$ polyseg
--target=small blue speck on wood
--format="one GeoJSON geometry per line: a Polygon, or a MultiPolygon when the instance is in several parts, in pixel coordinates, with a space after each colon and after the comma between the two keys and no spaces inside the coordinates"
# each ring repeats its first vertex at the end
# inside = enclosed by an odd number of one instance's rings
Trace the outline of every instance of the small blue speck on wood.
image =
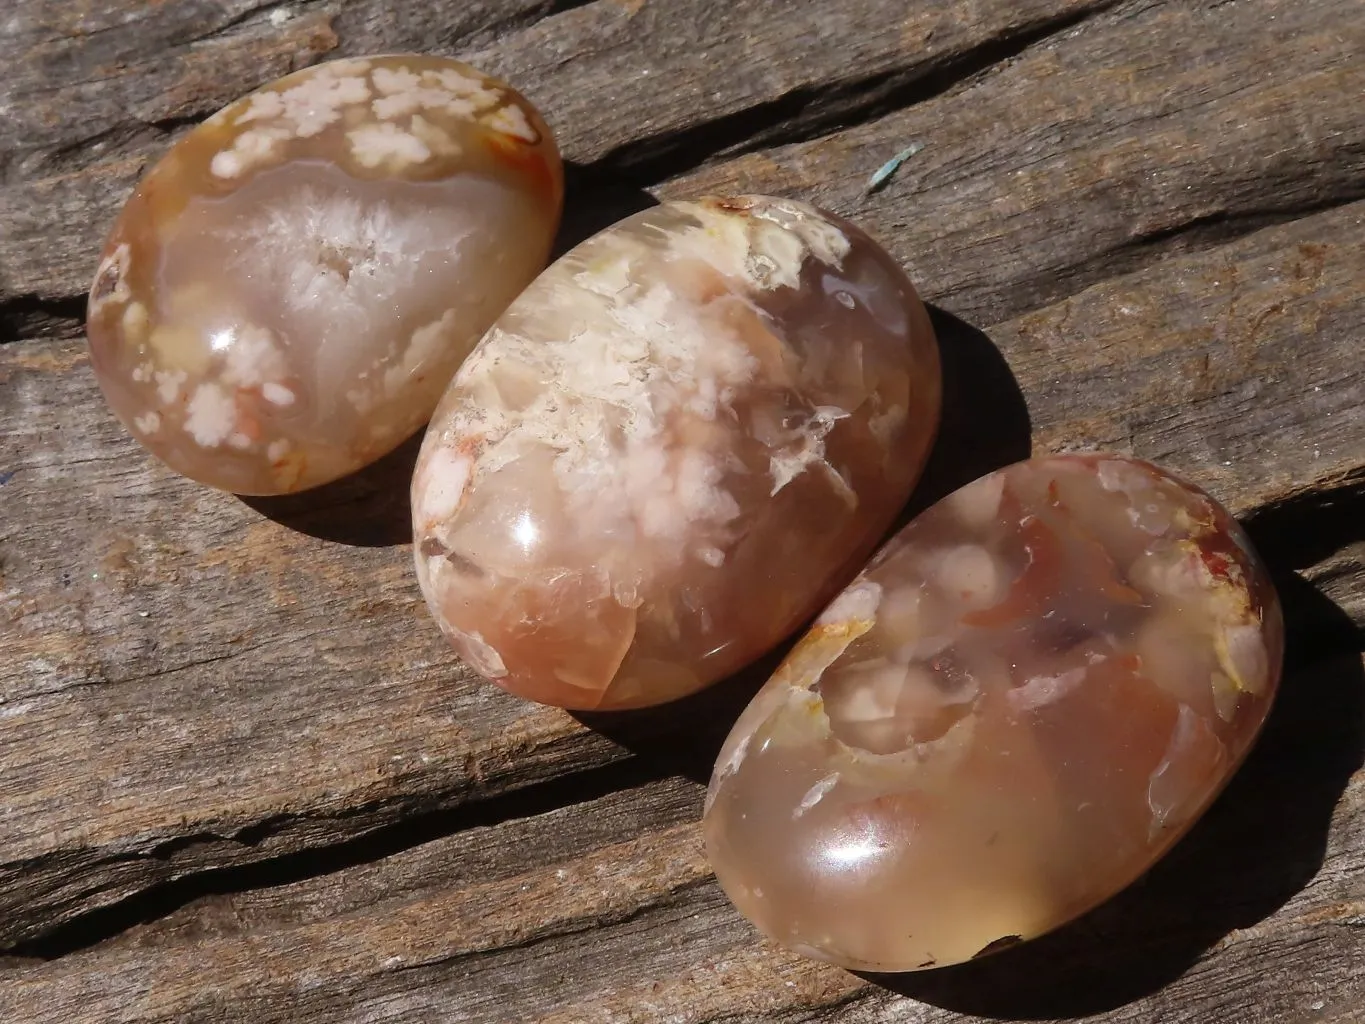
{"type": "Polygon", "coordinates": [[[885,163],[872,175],[868,182],[866,191],[870,194],[879,190],[885,186],[905,161],[919,152],[925,147],[922,143],[916,142],[906,147],[885,163]]]}

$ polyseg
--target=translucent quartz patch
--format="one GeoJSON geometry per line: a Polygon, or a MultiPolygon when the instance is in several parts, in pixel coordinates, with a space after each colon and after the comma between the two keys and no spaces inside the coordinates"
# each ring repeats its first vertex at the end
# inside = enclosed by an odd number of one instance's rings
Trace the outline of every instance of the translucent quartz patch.
{"type": "Polygon", "coordinates": [[[794,629],[855,572],[908,496],[930,447],[941,403],[938,351],[926,312],[900,267],[859,229],[803,203],[763,197],[668,203],[630,217],[577,247],[545,271],[499,320],[459,371],[427,430],[412,489],[416,567],[423,591],[441,628],[470,665],[497,684],[528,699],[573,708],[620,708],[658,703],[698,690],[745,664],[794,629]]]}
{"type": "Polygon", "coordinates": [[[463,357],[548,258],[562,204],[562,169],[555,143],[537,112],[509,87],[453,60],[422,56],[388,56],[321,64],[272,83],[220,111],[188,134],[143,178],[112,229],[89,298],[87,328],[94,371],[112,409],[137,439],[179,473],[226,490],[254,494],[289,493],[342,477],[389,451],[423,426],[463,357]]]}
{"type": "Polygon", "coordinates": [[[984,477],[939,502],[900,532],[828,608],[742,715],[721,752],[707,797],[704,828],[711,863],[730,898],[765,934],[805,954],[856,969],[901,971],[955,963],[1059,926],[1127,886],[1168,849],[1212,801],[1246,754],[1271,706],[1282,658],[1282,617],[1272,585],[1235,521],[1206,494],[1145,462],[1101,455],[1039,458],[984,477]]]}

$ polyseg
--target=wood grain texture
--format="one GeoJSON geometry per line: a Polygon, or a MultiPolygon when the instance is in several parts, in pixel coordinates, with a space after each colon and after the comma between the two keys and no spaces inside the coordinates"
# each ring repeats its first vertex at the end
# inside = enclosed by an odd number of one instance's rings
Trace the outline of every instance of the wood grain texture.
{"type": "MultiPolygon", "coordinates": [[[[1012,4],[939,0],[908,15],[891,0],[845,5],[835,18],[823,6],[681,0],[646,7],[601,0],[538,22],[483,48],[452,51],[510,79],[546,112],[593,197],[610,204],[654,173],[856,118],[924,92],[930,99],[864,127],[686,175],[664,190],[670,194],[732,189],[802,193],[865,220],[957,313],[993,323],[1178,244],[1182,231],[1216,237],[1365,194],[1365,156],[1352,107],[1335,98],[1365,92],[1358,54],[1365,46],[1365,13],[1341,0],[1155,6],[1048,0],[1012,4]],[[888,190],[865,197],[867,176],[910,140],[927,144],[888,190]],[[1072,22],[1079,24],[981,77],[970,74],[982,62],[1072,22]],[[1107,250],[1075,264],[1074,235],[1099,229],[1107,250]],[[924,205],[954,206],[951,231],[917,215],[924,205]],[[976,267],[988,255],[992,274],[962,282],[963,270],[976,267]],[[1060,190],[1086,189],[1075,206],[1053,203],[1060,190]],[[1287,71],[1267,78],[1267,61],[1287,71]]],[[[236,21],[224,39],[182,43],[186,55],[211,42],[236,56],[212,55],[217,93],[181,65],[179,49],[153,50],[118,80],[47,85],[30,109],[22,84],[11,104],[46,126],[41,132],[21,118],[11,141],[12,165],[0,189],[0,338],[74,328],[103,233],[138,176],[183,127],[253,86],[312,59],[410,45],[414,33],[402,19],[382,42],[369,30],[343,42],[331,23],[372,25],[367,8],[311,11],[272,28],[264,14],[236,21]],[[259,53],[262,38],[282,51],[271,61],[259,53]]],[[[147,32],[156,42],[161,7],[140,8],[128,38],[147,32]]]]}
{"type": "Polygon", "coordinates": [[[184,128],[263,82],[318,59],[415,48],[465,57],[491,73],[503,74],[543,109],[556,131],[567,160],[600,165],[598,177],[619,185],[622,165],[666,158],[706,143],[696,131],[776,103],[777,130],[793,121],[814,126],[868,104],[882,103],[904,85],[965,60],[975,51],[1024,39],[1108,5],[1100,0],[1017,0],[1011,3],[932,0],[908,15],[899,0],[866,0],[834,9],[775,0],[676,0],[648,4],[603,0],[560,13],[519,30],[511,28],[554,5],[517,0],[495,21],[493,1],[473,5],[454,20],[426,4],[391,5],[381,0],[340,0],[283,6],[251,0],[212,0],[150,5],[134,0],[109,2],[93,15],[67,0],[43,0],[16,16],[19,30],[0,53],[18,68],[0,104],[13,118],[0,124],[0,224],[0,324],[11,338],[29,331],[31,315],[44,330],[74,326],[105,231],[139,176],[184,128]],[[813,35],[825,44],[812,51],[813,35]]]}
{"type": "Polygon", "coordinates": [[[15,1020],[232,1021],[350,1020],[687,1021],[789,1019],[837,1012],[838,1020],[937,1022],[998,1016],[1000,992],[1009,991],[1014,1011],[1049,1017],[1115,1009],[1115,1021],[1357,1022],[1365,978],[1354,970],[1365,930],[1365,858],[1355,838],[1365,826],[1365,779],[1358,752],[1365,735],[1365,700],[1359,656],[1298,667],[1257,752],[1209,816],[1149,877],[1114,902],[1038,944],[958,969],[898,979],[860,978],[757,941],[709,877],[695,820],[701,788],[676,780],[649,784],[491,828],[470,829],[372,863],[278,887],[216,894],[86,952],[0,974],[0,1012],[15,1020]],[[1292,958],[1314,964],[1313,973],[1268,971],[1265,965],[1292,958]],[[1265,812],[1274,811],[1283,827],[1267,837],[1265,812]],[[1292,778],[1279,770],[1290,759],[1301,766],[1292,778]],[[1228,857],[1228,850],[1255,850],[1255,856],[1228,857]]]}
{"type": "Polygon", "coordinates": [[[1365,121],[1365,7],[1351,0],[948,0],[785,3],[780,0],[483,0],[394,5],[375,0],[39,0],[0,18],[0,342],[0,487],[0,1021],[701,1021],[949,1022],[1006,1018],[1251,1024],[1365,1021],[1365,434],[1365,121]],[[137,176],[186,127],[256,84],[319,58],[406,48],[462,55],[509,77],[549,114],[573,165],[566,243],[654,196],[745,190],[801,195],[857,220],[888,244],[936,304],[948,399],[944,430],[910,512],[978,474],[1034,452],[1107,447],[1159,460],[1212,490],[1243,518],[1280,584],[1290,627],[1290,672],[1264,741],[1210,816],[1143,883],[1057,935],[974,965],[907,978],[860,978],[760,943],[710,879],[695,823],[713,750],[764,669],[652,714],[578,717],[519,703],[472,679],[430,625],[409,568],[406,486],[414,445],[357,477],[295,499],[245,501],[197,488],[154,465],[105,411],[76,334],[99,238],[137,176]],[[912,141],[923,146],[879,192],[867,192],[871,172],[912,141]]]}
{"type": "MultiPolygon", "coordinates": [[[[561,712],[524,704],[470,679],[426,621],[404,553],[387,547],[338,546],[270,520],[237,499],[199,488],[164,471],[125,437],[102,405],[78,345],[48,341],[0,348],[0,415],[13,476],[0,492],[5,607],[12,631],[0,680],[7,715],[0,767],[8,834],[0,848],[0,927],[11,942],[180,874],[345,840],[419,810],[484,798],[623,758],[625,752],[561,712]],[[57,743],[80,760],[51,757],[57,743]]],[[[1365,329],[1363,204],[1353,204],[1105,284],[990,331],[1014,369],[1044,450],[1100,446],[1156,457],[1210,487],[1237,512],[1254,513],[1318,489],[1357,493],[1365,482],[1365,438],[1358,411],[1365,400],[1365,372],[1353,343],[1365,329]],[[1249,282],[1229,314],[1227,280],[1249,282]]],[[[943,337],[951,397],[974,424],[972,367],[960,365],[950,330],[943,337]]],[[[401,468],[378,486],[377,509],[339,509],[340,517],[374,512],[403,523],[401,468]]],[[[950,421],[936,461],[961,473],[967,440],[950,421]]],[[[927,486],[941,491],[958,482],[931,471],[927,486]]]]}
{"type": "Polygon", "coordinates": [[[1365,95],[1365,6],[1327,3],[1243,3],[1141,3],[1110,10],[945,93],[855,128],[706,167],[665,183],[661,195],[788,191],[850,216],[890,247],[931,299],[973,323],[990,324],[1055,301],[1096,281],[1275,222],[1365,196],[1365,145],[1356,108],[1341,98],[1365,95]],[[913,142],[922,145],[885,189],[868,194],[868,178],[884,161],[913,142]]]}

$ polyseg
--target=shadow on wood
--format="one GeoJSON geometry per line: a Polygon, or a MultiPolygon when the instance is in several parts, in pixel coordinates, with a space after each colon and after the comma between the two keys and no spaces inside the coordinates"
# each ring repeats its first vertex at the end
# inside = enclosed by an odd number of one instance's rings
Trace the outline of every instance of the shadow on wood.
{"type": "Polygon", "coordinates": [[[419,433],[382,458],[354,474],[301,493],[276,496],[238,496],[242,502],[261,514],[295,531],[324,540],[353,546],[376,547],[404,544],[411,540],[410,483],[422,438],[419,433]]]}
{"type": "Polygon", "coordinates": [[[627,749],[651,767],[654,775],[679,775],[704,785],[708,783],[716,757],[727,734],[745,707],[776,669],[796,640],[793,635],[763,657],[735,674],[700,692],[667,704],[630,711],[604,712],[575,711],[571,713],[580,723],[627,749]]]}
{"type": "Polygon", "coordinates": [[[894,992],[959,1012],[1009,1020],[1069,1018],[1110,1011],[1152,993],[1179,977],[1209,948],[1232,930],[1252,926],[1277,910],[1312,878],[1323,863],[1331,814],[1352,774],[1365,762],[1365,673],[1357,656],[1315,664],[1325,647],[1322,636],[1355,629],[1343,612],[1295,574],[1271,566],[1287,613],[1288,655],[1281,690],[1262,737],[1224,794],[1185,838],[1141,880],[1095,910],[1050,935],[970,963],[921,973],[863,976],[894,992]]]}
{"type": "Polygon", "coordinates": [[[602,183],[600,174],[593,178],[590,167],[567,160],[564,165],[566,194],[563,220],[553,248],[552,259],[557,259],[581,242],[627,217],[658,204],[654,196],[640,188],[625,182],[602,183]]]}
{"type": "Polygon", "coordinates": [[[929,304],[928,311],[938,340],[943,380],[943,412],[938,436],[918,485],[897,522],[895,530],[939,500],[968,483],[995,470],[1028,458],[1031,453],[1031,422],[1025,399],[1004,356],[985,333],[943,310],[929,304]]]}
{"type": "MultiPolygon", "coordinates": [[[[974,478],[1028,457],[1030,450],[1030,421],[1022,394],[1003,356],[984,333],[942,310],[929,307],[941,354],[945,413],[921,482],[885,539],[918,512],[974,478]]],[[[704,784],[708,782],[718,751],[735,720],[805,629],[804,625],[776,649],[733,676],[700,693],[663,706],[626,712],[576,713],[578,721],[623,746],[667,774],[678,774],[704,784]]]]}

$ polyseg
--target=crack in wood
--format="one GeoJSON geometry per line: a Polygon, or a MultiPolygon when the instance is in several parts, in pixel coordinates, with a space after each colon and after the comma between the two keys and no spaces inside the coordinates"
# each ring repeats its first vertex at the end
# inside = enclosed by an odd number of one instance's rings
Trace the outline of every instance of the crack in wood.
{"type": "Polygon", "coordinates": [[[661,907],[676,903],[696,890],[713,885],[713,876],[709,875],[701,878],[689,879],[668,888],[665,892],[627,908],[587,914],[570,920],[559,926],[534,930],[526,936],[489,948],[470,950],[417,962],[397,964],[393,969],[395,973],[429,970],[523,950],[531,950],[557,940],[589,933],[603,927],[625,925],[650,915],[661,907]]]}
{"type": "Polygon", "coordinates": [[[37,337],[57,339],[78,337],[83,334],[86,306],[86,294],[81,294],[48,299],[30,293],[0,301],[0,344],[37,337]]]}
{"type": "Polygon", "coordinates": [[[477,40],[491,41],[531,27],[539,22],[555,16],[597,3],[603,0],[544,0],[540,4],[529,10],[518,12],[489,23],[477,31],[469,33],[462,42],[468,45],[477,40]]]}
{"type": "MultiPolygon", "coordinates": [[[[156,920],[207,896],[269,888],[330,874],[386,857],[467,830],[489,827],[582,803],[659,780],[667,775],[658,765],[640,757],[627,757],[615,762],[567,774],[492,797],[433,810],[398,801],[380,806],[350,808],[342,817],[353,819],[380,811],[394,819],[339,843],[307,847],[287,854],[174,875],[111,904],[79,914],[0,949],[0,955],[28,960],[51,960],[96,945],[137,925],[156,920]]],[[[207,831],[171,839],[148,850],[96,861],[92,868],[131,860],[161,860],[173,864],[175,855],[198,847],[222,844],[258,847],[273,839],[333,818],[322,814],[284,814],[248,826],[226,835],[207,831]]],[[[4,865],[10,871],[38,867],[48,858],[38,858],[36,862],[4,865]]]]}
{"type": "MultiPolygon", "coordinates": [[[[623,190],[648,188],[724,158],[732,158],[776,145],[812,140],[920,104],[973,80],[1020,55],[1119,6],[1119,0],[1101,0],[1091,6],[1016,26],[975,46],[911,68],[793,90],[781,98],[660,135],[638,139],[610,151],[594,161],[571,168],[577,201],[592,205],[602,195],[620,195],[623,190]]],[[[39,337],[74,337],[82,332],[84,320],[84,294],[50,297],[29,294],[0,300],[0,344],[39,337]]],[[[552,0],[535,9],[539,16],[519,15],[488,27],[495,35],[522,29],[548,17],[588,5],[592,0],[552,0]]],[[[100,136],[148,127],[166,135],[202,122],[202,113],[107,129],[100,136]]],[[[96,136],[55,147],[47,159],[88,149],[96,136]]],[[[242,16],[239,21],[256,17],[264,7],[242,16]]]]}
{"type": "Polygon", "coordinates": [[[777,99],[671,133],[638,139],[612,150],[581,169],[588,187],[619,188],[623,183],[646,189],[724,158],[732,158],[778,145],[809,141],[879,119],[889,113],[913,107],[961,87],[1028,51],[1088,22],[1118,6],[1118,0],[1108,0],[1086,8],[1019,26],[946,58],[906,69],[796,89],[777,99]]]}
{"type": "Polygon", "coordinates": [[[1124,255],[1135,252],[1152,254],[1151,258],[1163,258],[1172,253],[1192,252],[1225,244],[1252,232],[1312,216],[1365,198],[1365,176],[1358,181],[1331,196],[1323,196],[1312,202],[1289,203],[1281,207],[1265,206],[1233,211],[1223,210],[1190,218],[1175,225],[1135,234],[1128,243],[1104,255],[1118,257],[1111,265],[1115,274],[1131,272],[1148,263],[1150,259],[1131,265],[1122,261],[1124,255]]]}

